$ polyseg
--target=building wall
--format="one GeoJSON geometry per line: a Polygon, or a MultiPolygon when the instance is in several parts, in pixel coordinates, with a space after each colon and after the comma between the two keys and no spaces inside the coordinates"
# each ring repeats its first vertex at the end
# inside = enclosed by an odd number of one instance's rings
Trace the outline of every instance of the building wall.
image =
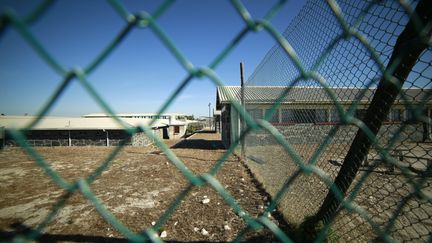
{"type": "MultiPolygon", "coordinates": [[[[115,146],[119,145],[122,141],[126,140],[124,145],[137,146],[146,146],[152,143],[152,140],[146,136],[143,132],[137,133],[130,137],[124,130],[73,130],[69,131],[65,130],[34,130],[26,133],[28,145],[33,146],[115,146]]],[[[6,136],[5,139],[5,146],[18,146],[17,142],[10,137],[6,136]]],[[[161,132],[156,130],[156,135],[161,136],[161,132]]]]}
{"type": "Polygon", "coordinates": [[[163,130],[164,129],[161,128],[153,130],[154,135],[162,139],[163,137],[163,130]]]}
{"type": "MultiPolygon", "coordinates": [[[[334,125],[301,124],[294,124],[296,125],[284,126],[275,126],[279,132],[283,134],[289,143],[294,144],[321,144],[325,138],[334,126],[334,125]]],[[[403,132],[398,135],[398,140],[406,142],[418,142],[422,141],[424,132],[422,124],[404,124],[405,128],[403,132]]],[[[331,143],[338,144],[350,144],[354,138],[358,130],[357,126],[347,125],[340,126],[338,131],[332,139],[331,143]]],[[[246,139],[246,144],[249,146],[258,146],[275,144],[277,143],[271,135],[265,132],[258,132],[254,133],[250,133],[246,139]]],[[[382,145],[387,144],[401,127],[401,124],[384,124],[381,128],[378,134],[378,138],[382,145]]]]}
{"type": "Polygon", "coordinates": [[[222,141],[223,145],[227,148],[230,146],[231,136],[231,118],[230,114],[231,110],[230,105],[224,105],[221,112],[221,133],[222,141]]]}
{"type": "MultiPolygon", "coordinates": [[[[323,122],[331,122],[335,121],[334,117],[339,115],[337,111],[336,106],[329,104],[282,104],[277,110],[274,115],[276,116],[274,120],[270,120],[271,123],[283,123],[290,122],[285,120],[283,113],[283,111],[292,110],[306,110],[310,111],[317,110],[324,112],[323,116],[323,122]]],[[[266,112],[271,106],[271,104],[247,104],[246,108],[254,118],[259,119],[263,119],[266,112]]],[[[388,119],[389,121],[393,119],[393,113],[397,111],[401,111],[401,120],[408,120],[410,113],[406,110],[406,106],[399,104],[393,106],[390,112],[388,119]]],[[[365,112],[369,105],[365,104],[360,104],[356,107],[358,112],[365,112]]],[[[346,104],[344,106],[346,110],[352,104],[346,104]]],[[[429,114],[432,107],[428,107],[429,114]]],[[[308,118],[304,117],[303,119],[305,120],[308,118]]]]}
{"type": "Polygon", "coordinates": [[[234,143],[235,141],[239,139],[240,133],[240,118],[239,114],[235,108],[233,107],[235,106],[231,106],[230,116],[231,122],[231,126],[230,128],[231,132],[231,136],[230,143],[234,143]]]}
{"type": "Polygon", "coordinates": [[[135,147],[138,147],[147,146],[153,143],[152,139],[147,136],[144,132],[140,132],[135,134],[134,134],[131,139],[131,145],[135,147]]]}
{"type": "Polygon", "coordinates": [[[172,125],[171,127],[170,125],[168,129],[169,133],[169,139],[178,139],[182,138],[185,134],[187,126],[185,125],[172,125]],[[177,130],[178,129],[177,131],[175,130],[176,128],[174,127],[178,127],[177,130]]]}
{"type": "Polygon", "coordinates": [[[2,149],[5,145],[5,132],[4,127],[0,127],[0,149],[2,149]]]}
{"type": "MultiPolygon", "coordinates": [[[[312,143],[320,143],[329,132],[334,125],[332,114],[336,108],[332,105],[298,104],[282,104],[278,110],[276,120],[271,122],[287,139],[291,143],[297,144],[312,143]],[[285,123],[282,117],[282,109],[323,109],[327,111],[325,121],[321,123],[285,123]]],[[[226,148],[238,137],[240,125],[240,121],[237,111],[225,103],[221,118],[222,126],[222,140],[226,148]]],[[[415,124],[407,124],[404,132],[400,135],[400,139],[415,142],[423,141],[425,137],[430,139],[432,128],[428,124],[426,132],[420,122],[415,124]]],[[[356,126],[340,126],[339,131],[333,139],[333,143],[350,143],[357,131],[356,126]]],[[[274,139],[262,132],[254,132],[247,136],[246,145],[251,146],[260,144],[262,145],[274,143],[274,139]]],[[[388,141],[402,125],[399,121],[391,124],[384,124],[381,129],[379,136],[382,141],[388,141]]],[[[250,113],[257,110],[261,113],[261,117],[256,117],[251,113],[254,118],[262,119],[266,111],[272,105],[264,104],[257,104],[253,105],[247,105],[246,108],[250,113]]],[[[401,119],[404,121],[408,120],[409,114],[404,105],[394,105],[392,110],[402,110],[401,119]]],[[[358,109],[364,110],[368,108],[366,105],[359,105],[358,109]]],[[[431,107],[428,107],[428,114],[431,118],[431,107]]],[[[392,112],[389,116],[389,120],[392,121],[392,112]]]]}
{"type": "Polygon", "coordinates": [[[215,120],[215,131],[219,133],[221,132],[221,115],[216,115],[214,116],[215,120]]]}

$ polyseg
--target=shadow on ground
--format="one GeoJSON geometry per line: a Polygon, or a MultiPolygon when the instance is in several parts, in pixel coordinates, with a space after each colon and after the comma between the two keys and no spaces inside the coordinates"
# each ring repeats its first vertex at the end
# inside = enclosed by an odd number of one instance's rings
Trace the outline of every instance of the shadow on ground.
{"type": "MultiPolygon", "coordinates": [[[[224,147],[221,141],[222,140],[215,140],[199,139],[195,139],[192,137],[193,138],[185,139],[174,145],[170,148],[181,148],[202,149],[213,150],[220,149],[224,149],[224,147]]],[[[216,133],[213,131],[201,131],[197,133],[216,133]]]]}
{"type": "Polygon", "coordinates": [[[224,147],[221,141],[219,140],[214,140],[194,139],[188,139],[180,142],[172,146],[171,148],[182,148],[201,149],[215,150],[218,149],[224,149],[224,147]]]}

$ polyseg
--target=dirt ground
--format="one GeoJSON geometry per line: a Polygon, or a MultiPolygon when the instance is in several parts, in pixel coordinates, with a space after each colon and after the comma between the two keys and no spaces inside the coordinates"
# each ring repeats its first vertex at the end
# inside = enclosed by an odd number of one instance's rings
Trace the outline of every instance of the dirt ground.
{"type": "MultiPolygon", "coordinates": [[[[166,210],[176,197],[188,184],[187,180],[157,147],[125,147],[115,158],[112,165],[91,185],[91,190],[121,222],[135,232],[139,232],[151,226],[166,210]]],[[[7,239],[26,229],[34,229],[50,211],[52,206],[64,193],[35,163],[30,157],[19,148],[5,148],[0,154],[0,238],[7,239]]],[[[232,241],[246,225],[210,186],[193,187],[162,228],[168,235],[162,240],[179,242],[194,241],[232,241]],[[209,203],[203,203],[205,199],[209,199],[209,203]]],[[[110,242],[125,241],[124,237],[102,218],[91,203],[78,192],[68,199],[65,205],[58,213],[53,221],[44,229],[41,241],[65,241],[76,242],[101,241],[110,242]]],[[[88,176],[114,148],[110,147],[54,147],[44,148],[35,148],[41,155],[59,174],[70,182],[88,176]]],[[[270,198],[258,185],[245,166],[235,157],[231,155],[215,177],[250,215],[256,216],[262,213],[270,198]]],[[[200,133],[182,141],[167,141],[172,150],[186,165],[190,170],[197,174],[206,173],[225,151],[221,146],[219,134],[209,133],[200,133]]],[[[266,241],[271,242],[276,239],[269,230],[264,229],[258,232],[249,232],[244,240],[260,242],[266,241]]],[[[283,221],[278,220],[276,211],[271,219],[283,229],[287,227],[283,221]]]]}
{"type": "MultiPolygon", "coordinates": [[[[409,143],[398,147],[404,149],[404,157],[401,163],[405,168],[414,168],[421,172],[404,174],[398,167],[393,171],[389,171],[383,164],[382,160],[374,161],[380,165],[372,169],[362,166],[356,179],[352,185],[350,191],[359,183],[359,179],[366,174],[367,178],[362,182],[360,190],[354,201],[359,206],[366,211],[375,223],[383,228],[387,225],[396,214],[396,219],[389,233],[395,241],[429,241],[432,230],[432,202],[417,196],[412,196],[416,187],[425,195],[432,195],[432,179],[425,173],[427,166],[426,160],[431,157],[432,144],[416,143],[409,143]],[[412,183],[420,183],[417,187],[412,183]],[[401,206],[401,212],[397,211],[401,206]]],[[[285,150],[278,145],[246,147],[247,164],[257,179],[262,182],[266,191],[273,195],[277,194],[287,178],[291,176],[299,168],[285,150]]],[[[291,225],[297,225],[303,222],[305,218],[316,214],[328,192],[328,188],[318,176],[301,174],[289,186],[281,202],[279,207],[287,222],[291,225]]],[[[374,241],[377,235],[368,222],[357,214],[343,209],[337,217],[332,227],[333,233],[343,242],[359,241],[364,242],[374,241]]],[[[321,154],[316,165],[334,179],[341,168],[341,164],[349,146],[342,144],[331,144],[321,154]]],[[[318,144],[294,144],[293,148],[305,162],[309,160],[318,147],[318,144]]],[[[368,163],[373,163],[371,158],[368,163]]],[[[369,156],[373,153],[377,151],[372,151],[369,156]]]]}

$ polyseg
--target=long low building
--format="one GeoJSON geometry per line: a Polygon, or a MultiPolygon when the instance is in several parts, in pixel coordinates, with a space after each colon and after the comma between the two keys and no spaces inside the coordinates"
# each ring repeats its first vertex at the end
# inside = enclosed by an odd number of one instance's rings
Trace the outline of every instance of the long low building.
{"type": "MultiPolygon", "coordinates": [[[[85,115],[81,117],[57,117],[51,116],[43,117],[36,125],[25,132],[28,143],[33,146],[115,146],[124,141],[125,145],[140,146],[145,146],[152,143],[151,139],[141,132],[130,136],[125,129],[141,126],[147,127],[151,126],[153,133],[159,137],[165,139],[178,139],[184,136],[188,125],[191,121],[186,120],[185,116],[181,114],[163,114],[159,115],[151,113],[117,114],[119,122],[111,116],[102,113],[85,115]]],[[[38,117],[32,116],[5,116],[3,114],[0,118],[0,146],[17,146],[16,141],[4,131],[10,129],[17,129],[22,130],[28,127],[38,117]]]]}
{"type": "MultiPolygon", "coordinates": [[[[290,87],[280,104],[268,121],[281,131],[288,133],[287,137],[291,136],[291,142],[302,141],[307,138],[307,130],[316,133],[324,133],[320,136],[316,134],[312,136],[323,137],[332,125],[339,125],[341,120],[334,101],[322,87],[290,87]],[[293,134],[295,129],[300,130],[296,138],[293,134]]],[[[431,138],[431,131],[430,124],[424,126],[414,118],[414,111],[419,104],[423,105],[425,114],[430,118],[432,114],[432,102],[429,96],[432,90],[428,88],[410,88],[403,89],[393,105],[385,123],[386,129],[395,130],[403,124],[412,131],[406,133],[410,135],[410,139],[418,141],[431,138]]],[[[223,143],[228,146],[239,137],[241,124],[239,114],[232,104],[233,100],[241,104],[242,91],[240,86],[221,86],[217,88],[216,101],[216,108],[221,111],[220,123],[223,143]]],[[[247,112],[255,119],[263,119],[278,98],[288,90],[286,86],[245,86],[243,94],[243,101],[247,112]]],[[[362,119],[371,101],[376,89],[348,88],[332,88],[336,100],[346,110],[356,103],[355,117],[362,119]]],[[[346,128],[353,132],[345,133],[354,136],[355,130],[346,128]]]]}

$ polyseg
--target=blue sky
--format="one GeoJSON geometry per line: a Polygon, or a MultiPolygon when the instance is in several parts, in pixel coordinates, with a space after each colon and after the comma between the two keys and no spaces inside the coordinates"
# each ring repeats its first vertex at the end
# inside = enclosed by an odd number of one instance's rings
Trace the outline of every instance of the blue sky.
{"type": "MultiPolygon", "coordinates": [[[[188,74],[150,29],[141,29],[135,28],[114,51],[88,78],[100,94],[116,112],[156,112],[164,101],[188,74]]],[[[127,24],[106,1],[63,0],[57,2],[36,22],[30,26],[30,31],[43,45],[52,56],[68,69],[75,67],[86,67],[122,29],[127,24]]],[[[185,56],[197,67],[207,66],[226,45],[241,31],[245,24],[230,2],[217,0],[212,1],[190,0],[176,2],[156,21],[185,56]]],[[[12,27],[0,36],[0,112],[9,115],[35,114],[39,111],[62,80],[61,76],[48,66],[12,27]]],[[[215,70],[218,75],[226,85],[239,85],[239,62],[244,60],[246,80],[276,41],[266,32],[253,33],[251,31],[215,70]]],[[[194,79],[172,104],[167,112],[179,112],[199,116],[208,114],[208,102],[214,107],[216,91],[214,85],[207,79],[194,79]]],[[[66,90],[49,114],[65,116],[79,116],[84,114],[103,111],[75,80],[66,90]]],[[[300,10],[305,1],[289,1],[272,20],[273,26],[282,33],[293,18],[300,10]]],[[[276,1],[263,1],[252,0],[243,2],[255,19],[262,18],[268,10],[276,1]]],[[[26,15],[39,1],[0,1],[0,11],[11,5],[20,16],[26,15]]],[[[122,1],[129,11],[135,13],[143,10],[150,13],[163,1],[122,1]]]]}

